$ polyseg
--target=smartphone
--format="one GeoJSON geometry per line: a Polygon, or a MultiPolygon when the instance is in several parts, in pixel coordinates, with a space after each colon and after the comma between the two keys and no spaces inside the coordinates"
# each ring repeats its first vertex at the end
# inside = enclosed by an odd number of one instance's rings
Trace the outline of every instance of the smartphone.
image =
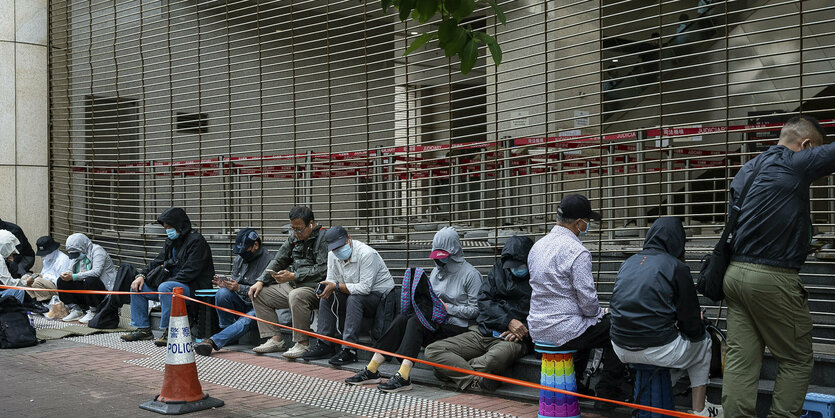
{"type": "Polygon", "coordinates": [[[497,331],[493,330],[492,334],[494,338],[501,338],[501,333],[497,331]]]}
{"type": "Polygon", "coordinates": [[[324,291],[326,287],[325,283],[321,282],[317,285],[315,292],[317,295],[321,295],[324,291]]]}
{"type": "Polygon", "coordinates": [[[269,269],[266,269],[265,271],[270,274],[277,274],[277,272],[273,270],[269,269]]]}

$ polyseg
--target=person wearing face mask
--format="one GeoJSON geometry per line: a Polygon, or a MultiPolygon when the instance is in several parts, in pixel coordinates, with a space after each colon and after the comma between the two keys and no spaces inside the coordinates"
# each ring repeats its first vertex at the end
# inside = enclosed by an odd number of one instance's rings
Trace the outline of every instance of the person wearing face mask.
{"type": "MultiPolygon", "coordinates": [[[[112,260],[104,248],[92,242],[86,235],[79,233],[74,233],[67,238],[65,245],[70,262],[69,269],[61,273],[56,287],[61,290],[95,290],[100,291],[111,290],[116,276],[116,269],[112,260]]],[[[64,322],[78,321],[84,324],[88,323],[95,315],[97,307],[105,297],[101,294],[81,294],[60,292],[59,298],[68,308],[72,307],[68,316],[62,318],[64,322]]]]}
{"type": "MultiPolygon", "coordinates": [[[[440,306],[436,307],[448,314],[448,319],[433,331],[426,328],[417,315],[398,315],[374,347],[410,357],[417,357],[421,347],[436,341],[466,332],[468,327],[474,325],[478,312],[478,296],[482,281],[482,276],[464,257],[457,231],[451,227],[445,227],[437,232],[434,237],[430,258],[435,260],[437,267],[433,269],[429,278],[429,290],[435,293],[433,298],[440,306]]],[[[413,362],[409,360],[402,360],[400,370],[386,382],[378,384],[378,389],[385,392],[397,392],[412,389],[409,377],[413,362]]],[[[346,379],[346,383],[357,385],[380,382],[379,366],[385,361],[385,356],[375,353],[368,365],[354,376],[346,379]]],[[[408,291],[401,288],[401,292],[408,291]]]]}
{"type": "MultiPolygon", "coordinates": [[[[372,338],[379,338],[394,315],[394,299],[389,304],[391,309],[385,310],[388,295],[394,287],[394,281],[384,261],[377,251],[364,243],[352,238],[342,226],[333,226],[324,234],[329,249],[327,279],[323,282],[324,288],[319,297],[318,324],[318,333],[339,339],[338,323],[343,323],[342,340],[355,343],[359,342],[359,333],[363,318],[375,318],[375,326],[370,332],[372,338]]],[[[338,366],[352,363],[358,360],[355,350],[346,346],[337,353],[335,344],[320,340],[301,358],[308,360],[330,357],[329,363],[338,366]]]]}
{"type": "MultiPolygon", "coordinates": [[[[464,369],[496,374],[504,371],[529,351],[531,341],[526,324],[530,305],[531,289],[527,265],[528,255],[534,242],[529,238],[522,236],[511,236],[502,251],[500,259],[495,262],[480,290],[478,300],[479,313],[477,318],[478,330],[472,330],[431,344],[426,347],[425,354],[428,361],[464,369]]],[[[493,391],[499,386],[498,382],[476,376],[449,371],[437,367],[436,372],[453,381],[460,390],[479,391],[493,391]]]]}
{"type": "MultiPolygon", "coordinates": [[[[623,388],[625,368],[613,351],[609,337],[610,317],[600,306],[592,273],[591,254],[578,237],[588,233],[592,219],[599,222],[603,217],[592,209],[589,201],[584,195],[575,194],[566,196],[559,202],[557,223],[548,234],[533,245],[528,257],[528,262],[532,294],[528,321],[530,334],[534,342],[556,346],[563,350],[577,350],[574,356],[574,364],[579,376],[585,370],[591,348],[603,348],[603,375],[596,389],[598,395],[610,399],[625,401],[630,395],[623,388]]],[[[599,407],[607,407],[610,403],[599,403],[599,407]]]]}
{"type": "Polygon", "coordinates": [[[6,230],[12,233],[18,239],[18,243],[16,247],[16,252],[10,258],[5,260],[8,270],[13,278],[19,278],[28,273],[33,266],[35,261],[35,253],[26,236],[22,229],[17,225],[11,222],[4,221],[0,218],[0,230],[6,230]]]}
{"type": "MultiPolygon", "coordinates": [[[[194,290],[210,288],[215,271],[211,250],[205,238],[193,227],[187,214],[183,209],[176,207],[165,209],[156,220],[164,228],[167,237],[159,254],[145,266],[130,285],[131,292],[172,292],[175,287],[181,288],[184,295],[193,296],[194,290]],[[145,276],[159,266],[165,266],[170,273],[167,280],[155,287],[147,285],[145,276]]],[[[122,335],[120,339],[127,341],[150,340],[154,338],[150,328],[148,305],[149,300],[159,301],[161,306],[161,316],[160,329],[163,331],[161,337],[155,340],[154,344],[162,347],[167,346],[172,295],[143,294],[133,293],[130,298],[131,326],[136,327],[136,331],[122,335]]]]}
{"type": "MultiPolygon", "coordinates": [[[[255,316],[255,312],[248,294],[249,288],[256,282],[272,259],[273,255],[263,247],[262,240],[253,228],[244,228],[237,232],[233,249],[234,258],[229,278],[214,276],[213,283],[219,287],[215,297],[215,305],[240,312],[255,316]]],[[[213,350],[219,350],[231,341],[236,340],[247,333],[254,325],[254,320],[222,311],[217,310],[221,331],[195,345],[194,350],[198,355],[210,356],[213,350]]]]}
{"type": "MultiPolygon", "coordinates": [[[[19,239],[11,232],[4,229],[0,229],[0,257],[5,261],[13,260],[18,251],[16,248],[20,243],[19,239]]],[[[21,279],[15,278],[9,270],[6,262],[0,262],[0,284],[8,286],[25,286],[21,279]]],[[[0,290],[0,296],[6,296],[8,295],[16,297],[22,304],[27,296],[23,290],[13,289],[0,290]]]]}
{"type": "MultiPolygon", "coordinates": [[[[41,289],[57,289],[57,286],[60,274],[69,270],[71,263],[69,257],[58,249],[60,244],[54,240],[51,236],[42,236],[36,242],[36,255],[42,257],[42,261],[43,267],[40,273],[24,275],[22,278],[27,287],[31,287],[41,289]]],[[[34,291],[27,291],[27,294],[41,304],[55,298],[59,298],[58,292],[34,291]]],[[[53,318],[50,312],[46,317],[53,318]]]]}
{"type": "MultiPolygon", "coordinates": [[[[321,281],[325,280],[327,272],[328,250],[324,239],[325,229],[316,224],[313,210],[304,206],[295,206],[289,213],[290,222],[292,233],[278,250],[275,256],[256,283],[250,287],[248,295],[252,299],[257,317],[275,323],[279,322],[276,309],[291,309],[292,327],[310,332],[311,312],[319,306],[319,299],[316,294],[315,289],[321,281]]],[[[258,326],[261,338],[268,338],[265,342],[252,350],[259,354],[276,352],[285,350],[280,327],[258,321],[258,326]]],[[[282,355],[288,359],[298,359],[309,349],[309,336],[294,331],[293,338],[295,345],[282,355]]]]}
{"type": "Polygon", "coordinates": [[[814,365],[812,331],[813,325],[808,303],[808,294],[801,281],[799,271],[807,259],[813,228],[810,210],[810,187],[813,182],[835,172],[835,144],[827,143],[825,131],[814,117],[803,115],[790,118],[781,129],[779,142],[745,164],[735,176],[730,185],[728,210],[732,209],[748,179],[754,176],[749,190],[742,203],[731,243],[732,257],[724,277],[723,289],[727,302],[727,355],[723,377],[723,407],[726,416],[739,417],[755,416],[759,375],[766,346],[778,363],[773,395],[769,416],[800,416],[814,365]]]}

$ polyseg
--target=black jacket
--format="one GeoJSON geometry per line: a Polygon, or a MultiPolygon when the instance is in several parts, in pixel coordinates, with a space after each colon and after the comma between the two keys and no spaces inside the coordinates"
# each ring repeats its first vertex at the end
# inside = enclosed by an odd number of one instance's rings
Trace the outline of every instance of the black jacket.
{"type": "Polygon", "coordinates": [[[733,253],[732,260],[799,270],[805,261],[808,251],[812,233],[810,214],[810,196],[809,189],[812,182],[835,171],[835,144],[829,144],[809,149],[795,152],[782,145],[773,146],[744,165],[730,184],[730,202],[736,201],[748,177],[752,172],[756,164],[761,164],[760,170],[744,201],[738,218],[736,235],[732,243],[733,253]]]}
{"type": "Polygon", "coordinates": [[[166,261],[174,258],[174,250],[176,250],[176,266],[173,270],[170,280],[180,282],[189,285],[192,291],[199,289],[212,288],[211,282],[215,272],[211,251],[206,239],[197,231],[193,229],[190,221],[184,209],[173,207],[164,211],[156,220],[161,224],[165,223],[174,227],[180,233],[176,240],[166,239],[162,250],[155,259],[149,262],[143,271],[145,275],[158,265],[166,261]]]}
{"type": "Polygon", "coordinates": [[[6,229],[13,234],[20,242],[16,247],[18,253],[13,256],[14,262],[5,261],[13,277],[19,278],[33,267],[35,259],[35,253],[23,231],[19,226],[13,223],[4,221],[0,218],[0,230],[6,229]]]}
{"type": "Polygon", "coordinates": [[[513,275],[510,270],[503,267],[504,261],[510,259],[526,263],[533,242],[530,238],[522,236],[513,236],[507,242],[502,251],[501,259],[496,261],[480,289],[478,300],[479,313],[477,321],[481,334],[485,336],[493,336],[494,330],[500,333],[506,331],[511,320],[515,319],[527,325],[526,321],[530,307],[531,290],[529,274],[520,278],[513,275]]]}
{"type": "Polygon", "coordinates": [[[680,259],[685,253],[685,231],[679,218],[665,217],[657,220],[650,229],[644,243],[644,250],[626,260],[620,267],[610,302],[611,322],[610,334],[612,342],[623,348],[638,349],[661,346],[674,341],[679,334],[692,341],[700,341],[708,336],[700,316],[700,306],[689,268],[680,259]]]}

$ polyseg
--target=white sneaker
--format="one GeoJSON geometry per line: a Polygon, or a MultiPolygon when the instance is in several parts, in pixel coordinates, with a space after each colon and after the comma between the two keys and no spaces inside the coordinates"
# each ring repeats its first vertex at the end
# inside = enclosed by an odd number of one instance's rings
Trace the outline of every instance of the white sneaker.
{"type": "Polygon", "coordinates": [[[82,310],[78,309],[73,309],[68,315],[62,318],[62,321],[66,322],[70,322],[75,321],[83,317],[84,316],[84,312],[82,310]]]}
{"type": "Polygon", "coordinates": [[[290,359],[296,359],[302,357],[306,353],[309,348],[309,345],[297,342],[292,348],[283,354],[284,357],[290,359]]]}
{"type": "Polygon", "coordinates": [[[705,403],[705,407],[702,411],[698,412],[693,412],[694,415],[701,416],[717,418],[723,418],[723,409],[721,405],[717,405],[706,401],[705,403]]]}
{"type": "Polygon", "coordinates": [[[285,349],[283,340],[278,342],[277,342],[270,337],[266,342],[252,349],[255,352],[260,354],[277,352],[284,351],[285,349]]]}
{"type": "Polygon", "coordinates": [[[83,324],[87,324],[88,323],[95,317],[95,313],[91,310],[81,318],[78,321],[83,324]]]}

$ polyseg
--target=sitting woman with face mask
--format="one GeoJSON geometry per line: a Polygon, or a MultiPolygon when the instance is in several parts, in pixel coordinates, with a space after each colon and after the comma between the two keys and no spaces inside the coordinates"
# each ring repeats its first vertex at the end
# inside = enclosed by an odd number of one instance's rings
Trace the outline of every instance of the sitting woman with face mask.
{"type": "MultiPolygon", "coordinates": [[[[469,326],[474,325],[478,312],[478,293],[482,283],[482,275],[469,263],[465,260],[457,232],[453,227],[445,227],[435,234],[430,258],[435,261],[436,267],[432,271],[427,284],[421,269],[408,269],[401,292],[401,314],[396,317],[385,333],[376,344],[376,348],[414,358],[418,356],[420,349],[433,342],[463,333],[469,326]]],[[[386,360],[382,354],[375,353],[368,365],[354,376],[346,379],[346,383],[357,385],[381,382],[378,367],[386,360]]],[[[380,390],[386,392],[396,392],[412,389],[409,377],[413,362],[409,360],[402,360],[400,370],[388,381],[377,386],[380,390]]]]}
{"type": "MultiPolygon", "coordinates": [[[[57,282],[57,288],[61,290],[94,290],[101,291],[108,290],[107,283],[112,287],[116,274],[116,269],[107,251],[102,247],[94,243],[85,235],[81,233],[74,233],[67,238],[65,245],[70,262],[69,271],[61,273],[57,282]]],[[[95,310],[105,296],[101,294],[81,294],[60,292],[59,299],[70,309],[70,314],[63,318],[64,322],[77,321],[86,324],[95,316],[95,310]]]]}

